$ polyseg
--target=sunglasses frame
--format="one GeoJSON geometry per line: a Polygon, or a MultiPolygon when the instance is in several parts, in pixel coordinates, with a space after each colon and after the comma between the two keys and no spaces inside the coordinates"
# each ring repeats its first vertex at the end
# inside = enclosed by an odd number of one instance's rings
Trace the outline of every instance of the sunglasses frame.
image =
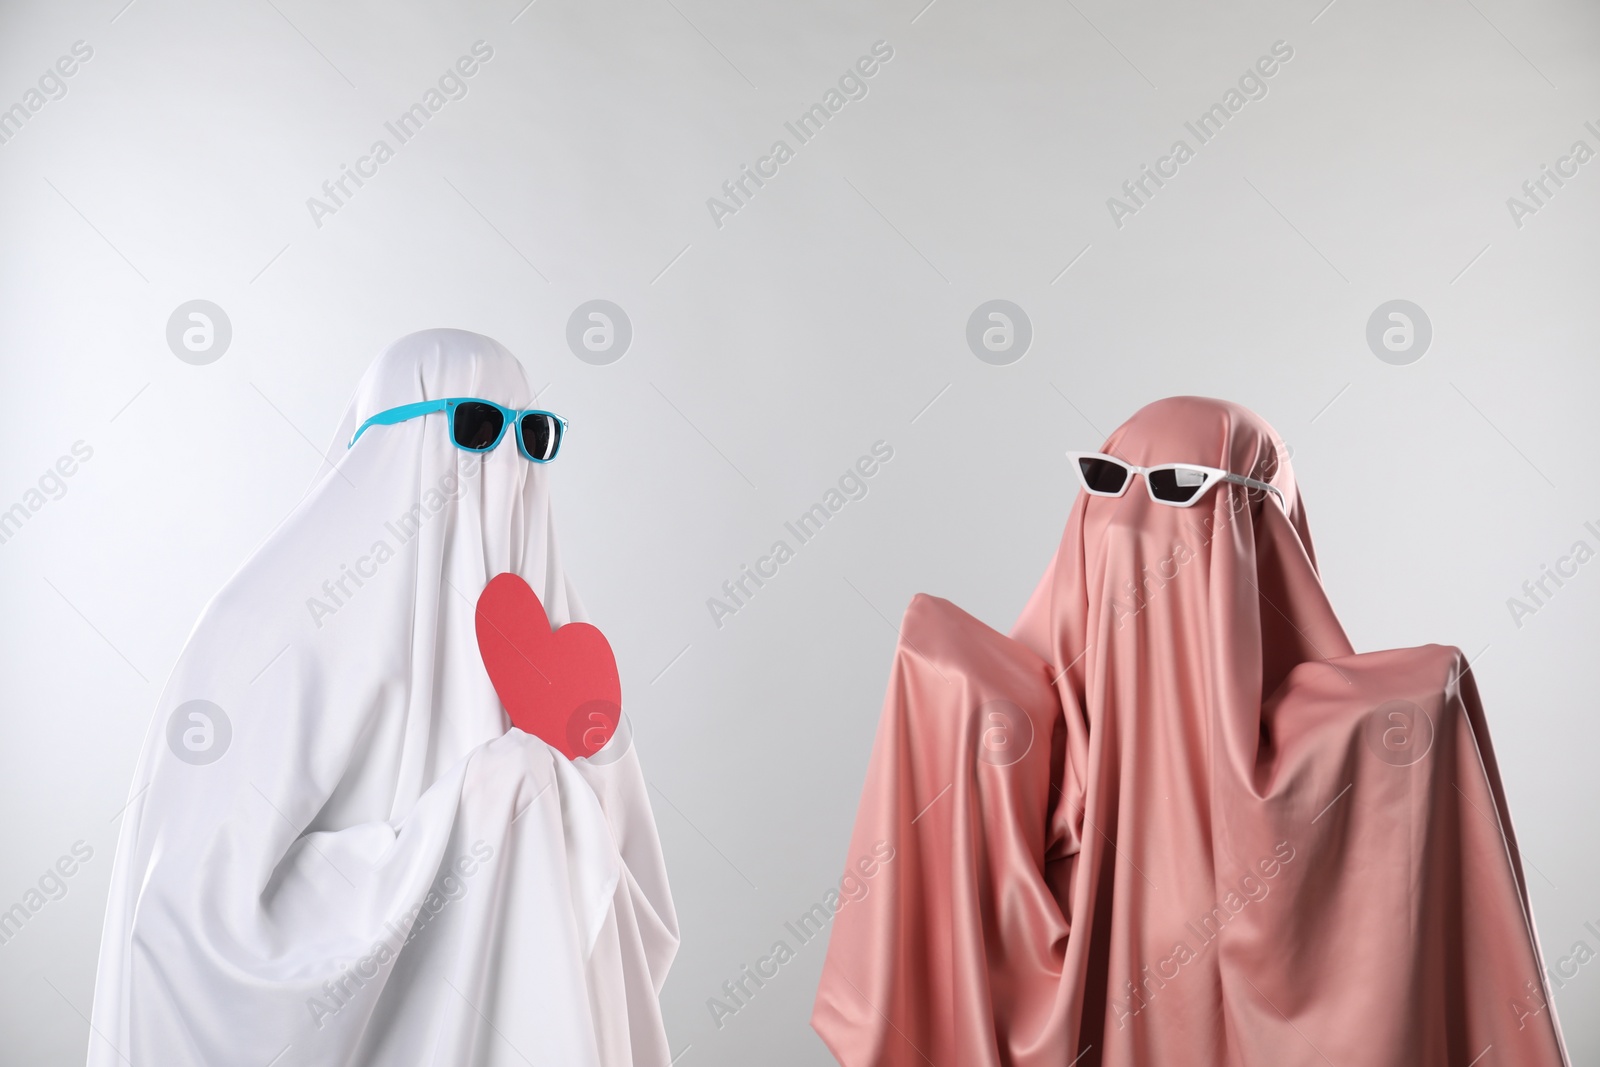
{"type": "Polygon", "coordinates": [[[1275,495],[1281,508],[1288,510],[1282,490],[1272,484],[1217,468],[1191,463],[1170,463],[1141,467],[1114,456],[1096,452],[1068,451],[1067,455],[1082,489],[1094,497],[1119,497],[1125,494],[1136,475],[1142,478],[1152,501],[1160,505],[1181,508],[1191,507],[1219,482],[1225,481],[1255,489],[1267,491],[1275,495]],[[1158,498],[1147,474],[1167,470],[1184,470],[1202,473],[1205,479],[1195,493],[1186,501],[1172,501],[1158,498]],[[1090,488],[1081,463],[1083,459],[1101,460],[1113,463],[1129,472],[1120,489],[1113,493],[1090,488]]]}
{"type": "Polygon", "coordinates": [[[424,415],[439,412],[446,412],[451,444],[460,449],[476,454],[483,454],[494,450],[503,440],[508,428],[513,425],[519,453],[530,462],[543,464],[554,460],[559,454],[569,423],[565,418],[543,409],[513,409],[486,399],[474,397],[454,397],[403,405],[380,412],[366,420],[356,431],[346,448],[352,447],[368,427],[379,425],[393,425],[424,415]],[[465,403],[479,403],[498,410],[503,418],[501,430],[492,443],[483,448],[469,448],[455,440],[453,419],[456,407],[465,403]],[[522,418],[527,415],[543,415],[554,419],[560,428],[555,450],[549,457],[541,458],[530,454],[523,439],[522,418]]]}

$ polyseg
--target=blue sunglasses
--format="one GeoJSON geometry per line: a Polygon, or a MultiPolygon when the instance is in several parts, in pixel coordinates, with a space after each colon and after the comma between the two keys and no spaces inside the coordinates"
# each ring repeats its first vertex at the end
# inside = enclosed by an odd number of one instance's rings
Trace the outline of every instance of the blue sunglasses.
{"type": "Polygon", "coordinates": [[[347,447],[352,447],[369,426],[392,425],[431,413],[445,412],[448,416],[453,444],[462,449],[478,453],[489,452],[501,442],[508,425],[514,425],[519,450],[523,457],[535,463],[546,463],[557,456],[568,422],[558,415],[538,409],[515,410],[493,402],[477,398],[448,398],[404,405],[381,412],[366,420],[358,429],[347,447]]]}

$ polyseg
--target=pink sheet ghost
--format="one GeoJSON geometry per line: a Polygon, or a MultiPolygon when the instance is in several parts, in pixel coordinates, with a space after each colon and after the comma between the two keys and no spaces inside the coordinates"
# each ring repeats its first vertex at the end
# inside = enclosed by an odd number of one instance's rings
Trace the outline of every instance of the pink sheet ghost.
{"type": "Polygon", "coordinates": [[[838,912],[811,1022],[845,1067],[1169,1067],[1554,1067],[1567,1063],[1537,946],[1519,851],[1475,684],[1459,649],[1443,645],[1355,654],[1319,580],[1305,513],[1281,438],[1261,419],[1233,403],[1179,396],[1143,407],[1100,450],[1133,464],[1199,463],[1272,482],[1284,498],[1224,481],[1188,509],[1154,503],[1137,479],[1120,498],[1077,495],[1058,551],[1008,638],[943,600],[920,594],[909,605],[855,825],[850,856],[890,841],[896,856],[875,873],[873,892],[838,912]]]}

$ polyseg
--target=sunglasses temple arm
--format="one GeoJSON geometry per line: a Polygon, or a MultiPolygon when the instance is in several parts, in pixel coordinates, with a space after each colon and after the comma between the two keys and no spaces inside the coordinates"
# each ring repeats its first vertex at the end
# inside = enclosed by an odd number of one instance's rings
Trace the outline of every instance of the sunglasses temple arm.
{"type": "Polygon", "coordinates": [[[1269,492],[1275,495],[1279,501],[1280,507],[1287,511],[1286,501],[1281,490],[1276,486],[1266,482],[1240,475],[1235,475],[1230,473],[1228,477],[1247,487],[1269,492]]]}
{"type": "Polygon", "coordinates": [[[369,418],[359,427],[347,446],[347,449],[353,446],[367,428],[377,425],[393,425],[422,415],[448,410],[449,400],[436,400],[419,402],[400,406],[383,411],[369,418]]]}

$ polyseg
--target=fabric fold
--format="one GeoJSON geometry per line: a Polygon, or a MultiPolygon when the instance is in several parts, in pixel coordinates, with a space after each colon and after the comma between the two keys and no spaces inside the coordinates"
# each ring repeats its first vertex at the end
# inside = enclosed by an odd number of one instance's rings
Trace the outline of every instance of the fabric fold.
{"type": "Polygon", "coordinates": [[[1547,988],[1516,839],[1477,690],[1460,650],[1444,645],[1356,654],[1321,584],[1303,503],[1281,438],[1249,410],[1223,401],[1178,396],[1142,408],[1098,449],[1137,467],[1193,462],[1274,484],[1284,498],[1224,481],[1189,508],[1160,505],[1135,481],[1121,497],[1077,496],[1055,555],[1008,638],[935,599],[919,596],[908,611],[850,848],[884,836],[902,853],[887,889],[836,919],[812,1023],[844,1067],[904,1064],[1253,1067],[1347,1063],[1371,1067],[1446,1067],[1473,1062],[1562,1067],[1567,1061],[1547,988]],[[1046,743],[997,768],[967,742],[994,698],[1012,700],[1046,743]]]}
{"type": "Polygon", "coordinates": [[[472,395],[523,408],[534,398],[517,359],[491,339],[458,330],[426,330],[393,344],[364,375],[311,490],[205,608],[155,708],[123,819],[102,937],[88,1060],[91,1067],[344,1065],[657,1064],[666,1045],[658,1007],[641,996],[658,990],[676,944],[676,921],[636,755],[621,744],[603,751],[611,766],[579,769],[539,739],[510,728],[477,650],[473,614],[477,595],[494,574],[515,570],[537,591],[554,625],[584,618],[559,561],[550,514],[549,473],[505,445],[481,456],[455,448],[443,413],[371,429],[347,449],[353,429],[378,411],[427,399],[472,395]],[[595,996],[627,990],[621,1010],[595,996]]]}
{"type": "Polygon", "coordinates": [[[1047,663],[945,600],[919,594],[907,610],[851,846],[851,862],[887,854],[868,895],[841,908],[834,919],[825,977],[813,1022],[840,1062],[884,1064],[951,1062],[983,1067],[998,1063],[997,1034],[1022,1055],[1005,1063],[1061,1064],[1060,974],[1069,925],[1052,887],[1073,861],[1078,841],[1052,818],[1064,787],[1055,769],[1065,737],[1047,663]]]}

